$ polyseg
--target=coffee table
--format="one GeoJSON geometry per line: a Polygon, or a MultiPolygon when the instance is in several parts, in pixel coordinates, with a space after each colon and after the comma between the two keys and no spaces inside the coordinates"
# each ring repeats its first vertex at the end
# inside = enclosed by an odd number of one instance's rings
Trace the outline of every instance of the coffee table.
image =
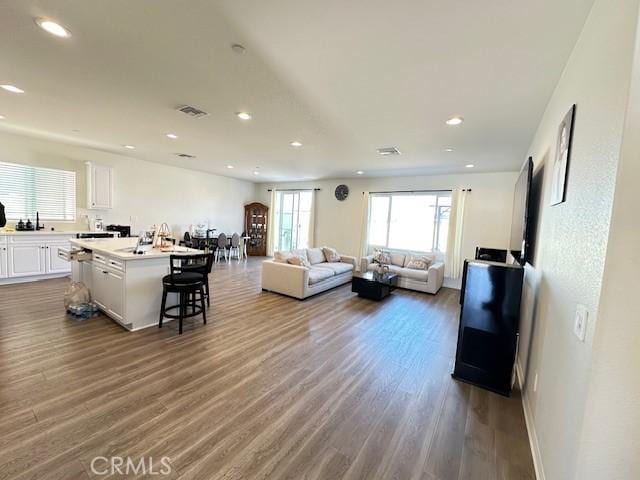
{"type": "Polygon", "coordinates": [[[359,274],[354,274],[352,281],[352,292],[356,292],[361,297],[379,301],[388,296],[397,286],[398,275],[394,273],[388,273],[381,275],[375,272],[370,271],[359,274]]]}

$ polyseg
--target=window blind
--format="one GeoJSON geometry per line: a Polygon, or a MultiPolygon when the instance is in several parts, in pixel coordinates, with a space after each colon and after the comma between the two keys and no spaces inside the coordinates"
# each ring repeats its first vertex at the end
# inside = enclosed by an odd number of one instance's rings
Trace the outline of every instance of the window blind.
{"type": "Polygon", "coordinates": [[[70,171],[0,162],[0,200],[4,205],[7,219],[15,220],[28,218],[34,220],[38,211],[41,220],[54,221],[76,221],[76,172],[70,171]]]}

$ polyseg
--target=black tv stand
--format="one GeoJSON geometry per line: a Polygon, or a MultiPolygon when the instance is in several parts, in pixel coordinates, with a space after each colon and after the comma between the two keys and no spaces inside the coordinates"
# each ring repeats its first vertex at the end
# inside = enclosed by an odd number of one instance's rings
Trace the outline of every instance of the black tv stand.
{"type": "Polygon", "coordinates": [[[464,265],[463,282],[461,294],[461,310],[455,366],[452,377],[507,396],[511,393],[514,366],[517,348],[521,298],[524,270],[522,266],[496,262],[477,260],[466,260],[464,265]]]}

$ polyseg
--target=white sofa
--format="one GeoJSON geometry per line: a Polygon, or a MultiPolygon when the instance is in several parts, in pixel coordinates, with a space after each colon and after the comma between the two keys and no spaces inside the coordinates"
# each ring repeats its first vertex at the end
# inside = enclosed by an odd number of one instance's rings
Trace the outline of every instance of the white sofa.
{"type": "MultiPolygon", "coordinates": [[[[408,289],[420,291],[432,294],[436,294],[442,286],[444,281],[444,263],[440,261],[434,261],[427,270],[410,269],[405,267],[407,257],[411,255],[410,252],[393,252],[391,255],[391,261],[388,265],[390,271],[398,274],[398,287],[408,289]]],[[[360,271],[363,272],[376,270],[377,264],[373,262],[374,255],[369,255],[361,259],[360,271]]]]}
{"type": "Polygon", "coordinates": [[[340,255],[340,262],[328,263],[321,248],[311,248],[292,251],[291,253],[305,255],[311,264],[310,268],[290,264],[285,261],[278,260],[278,254],[274,260],[267,260],[263,262],[262,273],[262,289],[301,299],[320,293],[343,284],[350,282],[357,265],[357,261],[355,257],[340,255]]]}

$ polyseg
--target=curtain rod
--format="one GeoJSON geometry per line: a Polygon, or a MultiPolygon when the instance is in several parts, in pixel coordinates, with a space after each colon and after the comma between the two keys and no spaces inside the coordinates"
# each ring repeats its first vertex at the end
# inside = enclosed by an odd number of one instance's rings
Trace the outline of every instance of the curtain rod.
{"type": "MultiPolygon", "coordinates": [[[[320,188],[315,188],[311,189],[276,189],[276,191],[316,191],[320,191],[320,188]]],[[[266,191],[270,192],[274,190],[273,189],[269,189],[266,191]]]]}
{"type": "MultiPolygon", "coordinates": [[[[450,189],[443,189],[439,190],[417,190],[383,191],[377,191],[367,192],[370,194],[381,194],[404,193],[428,193],[449,192],[453,191],[450,189]]],[[[462,191],[472,192],[472,189],[463,189],[462,191]]],[[[366,192],[362,192],[363,195],[366,192]]]]}

